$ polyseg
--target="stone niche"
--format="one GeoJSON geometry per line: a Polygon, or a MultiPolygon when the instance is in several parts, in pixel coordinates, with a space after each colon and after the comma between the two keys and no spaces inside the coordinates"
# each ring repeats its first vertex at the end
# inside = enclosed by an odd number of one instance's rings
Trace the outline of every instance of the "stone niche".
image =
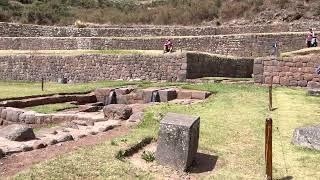
{"type": "Polygon", "coordinates": [[[199,135],[200,121],[200,117],[194,117],[192,116],[173,113],[168,113],[160,123],[160,129],[157,149],[156,152],[156,159],[158,163],[165,166],[169,166],[181,171],[187,171],[191,165],[197,152],[198,146],[199,135]]]}

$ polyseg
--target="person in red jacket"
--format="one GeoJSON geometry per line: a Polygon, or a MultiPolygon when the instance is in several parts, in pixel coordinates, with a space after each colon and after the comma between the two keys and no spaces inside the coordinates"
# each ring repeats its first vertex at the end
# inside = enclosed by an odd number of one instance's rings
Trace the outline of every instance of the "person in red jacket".
{"type": "Polygon", "coordinates": [[[172,52],[173,50],[173,44],[169,38],[165,43],[164,46],[164,53],[168,52],[172,52]]]}

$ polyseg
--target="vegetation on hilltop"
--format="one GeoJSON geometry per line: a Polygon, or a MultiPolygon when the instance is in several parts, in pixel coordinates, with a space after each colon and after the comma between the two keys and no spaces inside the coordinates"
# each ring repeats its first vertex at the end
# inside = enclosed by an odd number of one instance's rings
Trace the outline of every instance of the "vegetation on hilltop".
{"type": "Polygon", "coordinates": [[[184,25],[195,24],[199,24],[205,22],[216,22],[217,24],[236,19],[240,19],[256,23],[263,23],[275,21],[284,21],[288,22],[303,19],[314,20],[320,18],[320,4],[315,0],[215,0],[14,0],[0,0],[0,21],[28,23],[42,24],[51,25],[56,24],[65,25],[72,24],[77,20],[96,23],[125,24],[180,24],[184,25]]]}

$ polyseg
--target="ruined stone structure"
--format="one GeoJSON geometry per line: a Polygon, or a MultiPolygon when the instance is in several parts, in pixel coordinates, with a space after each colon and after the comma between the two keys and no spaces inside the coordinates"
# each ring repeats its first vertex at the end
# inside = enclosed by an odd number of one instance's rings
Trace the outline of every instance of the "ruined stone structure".
{"type": "MultiPolygon", "coordinates": [[[[310,27],[309,23],[276,24],[260,25],[232,26],[221,26],[217,27],[207,26],[196,27],[188,26],[159,26],[149,25],[117,26],[113,25],[83,28],[69,27],[47,26],[24,24],[4,23],[0,23],[0,37],[117,37],[121,36],[126,37],[153,36],[188,36],[215,35],[234,34],[257,33],[287,32],[302,32],[307,31],[310,27]]],[[[313,22],[313,27],[319,27],[320,23],[318,22],[313,22]]]]}
{"type": "Polygon", "coordinates": [[[305,47],[305,33],[301,32],[293,33],[272,33],[248,34],[226,35],[185,36],[180,36],[166,37],[162,36],[154,37],[0,37],[0,50],[12,49],[17,50],[65,50],[88,49],[102,50],[105,49],[128,49],[151,50],[163,50],[163,43],[167,38],[171,38],[174,44],[176,51],[180,49],[194,51],[200,51],[218,54],[245,57],[252,57],[266,56],[271,54],[273,44],[277,41],[281,52],[297,50],[305,47]]]}
{"type": "Polygon", "coordinates": [[[217,68],[221,65],[221,61],[217,61],[218,56],[204,54],[193,52],[166,54],[152,55],[143,54],[129,55],[110,55],[106,54],[66,56],[48,55],[22,55],[0,56],[0,80],[17,80],[40,81],[43,76],[46,81],[56,81],[60,78],[64,77],[73,82],[85,82],[110,79],[113,80],[121,79],[126,80],[135,79],[161,81],[184,81],[188,78],[205,77],[203,76],[212,75],[234,77],[251,77],[253,63],[253,59],[239,60],[233,59],[227,60],[223,63],[225,68],[217,68]],[[198,65],[210,66],[213,69],[206,69],[210,71],[198,71],[198,65]],[[198,55],[202,60],[203,58],[205,63],[199,63],[198,55]],[[239,63],[233,64],[234,61],[239,63]]]}
{"type": "Polygon", "coordinates": [[[281,58],[273,57],[256,58],[254,62],[254,79],[255,83],[264,84],[269,84],[271,80],[271,77],[273,77],[273,84],[287,86],[297,86],[304,87],[308,86],[309,87],[320,88],[320,77],[316,74],[315,70],[320,64],[320,60],[319,55],[310,55],[306,56],[286,57],[281,58]]]}

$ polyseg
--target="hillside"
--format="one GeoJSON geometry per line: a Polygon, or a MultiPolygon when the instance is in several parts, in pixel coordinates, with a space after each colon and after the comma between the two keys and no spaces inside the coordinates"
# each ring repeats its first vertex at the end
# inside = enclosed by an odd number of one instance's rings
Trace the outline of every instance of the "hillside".
{"type": "Polygon", "coordinates": [[[180,24],[184,25],[197,24],[211,24],[215,25],[226,24],[255,24],[264,23],[320,20],[320,4],[315,0],[21,0],[17,1],[9,0],[0,0],[0,21],[54,25],[67,25],[72,24],[77,20],[95,23],[118,24],[180,24]]]}

